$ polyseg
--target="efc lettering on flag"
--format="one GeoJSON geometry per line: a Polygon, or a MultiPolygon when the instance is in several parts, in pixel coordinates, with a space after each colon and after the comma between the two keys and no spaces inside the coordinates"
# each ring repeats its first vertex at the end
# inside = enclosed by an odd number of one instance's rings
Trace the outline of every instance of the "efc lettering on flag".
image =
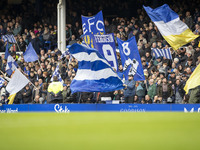
{"type": "Polygon", "coordinates": [[[86,35],[105,33],[105,30],[103,18],[102,11],[101,11],[95,15],[91,17],[82,16],[82,22],[83,34],[86,35]]]}
{"type": "Polygon", "coordinates": [[[75,43],[69,49],[69,51],[72,55],[74,57],[78,60],[78,64],[79,64],[76,76],[75,77],[72,81],[70,88],[71,88],[72,93],[79,92],[108,92],[122,89],[123,88],[123,84],[122,82],[105,59],[98,51],[98,50],[92,48],[88,48],[79,44],[75,43]]]}
{"type": "Polygon", "coordinates": [[[153,51],[155,55],[155,57],[156,59],[160,57],[165,57],[167,59],[172,59],[171,52],[170,53],[170,48],[166,49],[160,49],[154,48],[153,51]]]}
{"type": "Polygon", "coordinates": [[[112,67],[117,71],[118,69],[117,63],[116,50],[115,46],[114,35],[112,34],[109,34],[105,35],[91,35],[92,38],[94,42],[94,48],[98,50],[102,56],[106,57],[105,58],[111,66],[112,67]]]}
{"type": "Polygon", "coordinates": [[[26,50],[23,55],[24,57],[25,62],[33,62],[39,59],[38,58],[36,51],[35,53],[35,50],[32,45],[31,42],[30,42],[26,50]]]}
{"type": "Polygon", "coordinates": [[[123,67],[125,79],[127,80],[128,79],[128,75],[132,75],[134,76],[134,80],[137,81],[145,80],[145,78],[142,65],[141,60],[137,46],[136,40],[134,35],[133,37],[126,41],[122,41],[121,39],[117,38],[117,40],[119,47],[120,54],[123,67]]]}
{"type": "Polygon", "coordinates": [[[170,7],[166,4],[163,5],[155,9],[151,9],[153,8],[143,6],[147,13],[151,19],[155,24],[164,38],[171,46],[174,50],[176,50],[182,46],[190,42],[198,37],[198,35],[194,35],[192,32],[185,23],[181,21],[177,13],[170,9],[170,7]]]}

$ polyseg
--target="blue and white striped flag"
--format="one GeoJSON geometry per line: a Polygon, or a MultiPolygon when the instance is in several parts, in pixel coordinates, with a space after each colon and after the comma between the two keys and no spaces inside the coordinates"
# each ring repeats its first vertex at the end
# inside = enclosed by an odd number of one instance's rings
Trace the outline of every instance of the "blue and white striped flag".
{"type": "Polygon", "coordinates": [[[63,58],[67,55],[69,55],[69,51],[67,50],[63,52],[60,58],[61,60],[63,58]]]}
{"type": "Polygon", "coordinates": [[[12,71],[15,71],[18,66],[18,65],[15,61],[11,55],[9,55],[7,60],[6,71],[8,75],[10,75],[14,72],[12,71]]]}
{"type": "Polygon", "coordinates": [[[153,51],[155,55],[155,57],[156,59],[160,57],[164,57],[168,59],[172,59],[172,57],[171,53],[170,48],[166,49],[160,49],[154,48],[153,51]]]}
{"type": "Polygon", "coordinates": [[[58,64],[51,78],[51,81],[53,81],[53,77],[56,76],[57,76],[59,82],[60,81],[62,84],[63,82],[63,81],[60,74],[59,68],[59,64],[58,64]]]}
{"type": "Polygon", "coordinates": [[[3,35],[2,38],[4,42],[8,42],[7,41],[10,43],[17,43],[12,33],[10,36],[8,33],[7,35],[3,35]]]}
{"type": "Polygon", "coordinates": [[[123,84],[119,77],[118,76],[113,70],[109,64],[106,60],[98,51],[98,50],[92,48],[88,48],[79,44],[75,43],[69,49],[69,51],[72,55],[74,57],[78,60],[78,64],[79,64],[77,73],[75,77],[72,81],[70,88],[71,88],[72,93],[79,92],[108,92],[122,89],[123,88],[123,84]]]}
{"type": "Polygon", "coordinates": [[[5,81],[1,76],[0,79],[0,89],[2,87],[5,81]]]}

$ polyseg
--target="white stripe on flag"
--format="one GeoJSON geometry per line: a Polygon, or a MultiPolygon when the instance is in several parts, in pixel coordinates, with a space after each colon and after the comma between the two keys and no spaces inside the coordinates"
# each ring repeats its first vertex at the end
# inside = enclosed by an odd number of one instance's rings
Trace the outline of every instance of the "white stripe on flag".
{"type": "Polygon", "coordinates": [[[85,52],[81,52],[79,53],[73,54],[74,57],[79,61],[88,61],[92,62],[97,61],[101,61],[110,66],[108,62],[104,59],[99,58],[97,54],[94,52],[93,52],[89,54],[85,52]]]}
{"type": "Polygon", "coordinates": [[[107,68],[105,69],[100,70],[96,71],[93,71],[89,69],[79,69],[77,72],[78,76],[77,74],[74,79],[77,80],[95,80],[106,79],[112,76],[113,77],[117,77],[119,76],[110,69],[111,68],[107,68]]]}
{"type": "Polygon", "coordinates": [[[174,35],[179,35],[187,29],[188,29],[187,25],[180,20],[180,18],[177,18],[173,20],[166,23],[163,21],[156,21],[154,22],[163,36],[174,35]]]}

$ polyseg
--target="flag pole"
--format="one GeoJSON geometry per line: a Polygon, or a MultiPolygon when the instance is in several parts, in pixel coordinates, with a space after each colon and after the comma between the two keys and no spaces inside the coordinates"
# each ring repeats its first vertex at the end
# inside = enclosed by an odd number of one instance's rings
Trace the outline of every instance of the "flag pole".
{"type": "Polygon", "coordinates": [[[16,42],[17,46],[19,50],[19,51],[23,53],[20,48],[17,42],[16,40],[16,42]]]}
{"type": "Polygon", "coordinates": [[[38,57],[38,61],[39,65],[43,72],[43,69],[41,67],[42,67],[40,62],[39,59],[38,57]]]}

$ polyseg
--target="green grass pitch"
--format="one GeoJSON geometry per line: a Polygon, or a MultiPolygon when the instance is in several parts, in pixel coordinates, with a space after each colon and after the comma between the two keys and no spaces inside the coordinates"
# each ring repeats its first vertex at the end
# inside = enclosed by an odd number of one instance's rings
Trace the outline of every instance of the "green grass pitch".
{"type": "Polygon", "coordinates": [[[69,113],[65,114],[51,113],[29,113],[7,114],[0,114],[0,149],[3,150],[77,150],[75,149],[84,150],[146,150],[144,149],[153,150],[191,150],[200,149],[200,113],[163,113],[159,112],[153,113],[129,113],[107,112],[87,112],[85,113],[69,113]]]}

